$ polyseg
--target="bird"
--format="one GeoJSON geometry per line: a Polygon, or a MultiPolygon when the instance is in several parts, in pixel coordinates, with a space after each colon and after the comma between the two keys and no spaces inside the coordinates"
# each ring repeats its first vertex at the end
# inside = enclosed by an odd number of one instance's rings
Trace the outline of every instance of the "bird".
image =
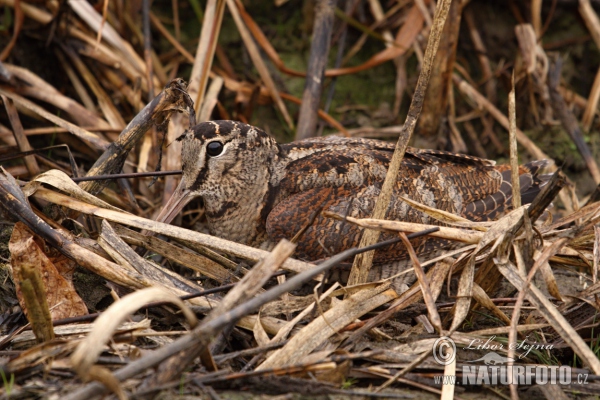
{"type": "MultiPolygon", "coordinates": [[[[208,227],[211,235],[267,250],[283,238],[292,239],[298,234],[295,257],[308,261],[322,260],[349,248],[359,246],[363,229],[346,221],[328,218],[323,211],[359,218],[370,217],[384,180],[395,148],[394,144],[379,140],[330,136],[310,138],[281,145],[262,129],[241,122],[220,120],[199,123],[177,138],[182,142],[182,181],[161,214],[161,220],[171,221],[189,201],[197,197],[202,197],[208,227]]],[[[405,196],[417,202],[476,221],[491,221],[512,209],[512,190],[510,165],[496,165],[495,161],[457,153],[408,147],[404,156],[385,219],[439,225],[443,224],[400,200],[405,196]]],[[[539,172],[549,163],[545,160],[537,160],[519,166],[520,190],[523,204],[530,204],[549,178],[539,172]]],[[[375,252],[374,261],[375,278],[387,277],[397,271],[392,266],[406,262],[409,253],[401,242],[375,252]]],[[[438,238],[422,237],[411,242],[418,256],[424,256],[448,246],[450,242],[438,238]]],[[[382,240],[394,237],[394,233],[384,233],[382,240]]]]}

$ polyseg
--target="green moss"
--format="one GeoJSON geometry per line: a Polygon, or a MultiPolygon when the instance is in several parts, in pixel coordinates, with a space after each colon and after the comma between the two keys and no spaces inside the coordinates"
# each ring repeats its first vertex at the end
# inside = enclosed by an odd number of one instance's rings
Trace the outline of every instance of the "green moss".
{"type": "Polygon", "coordinates": [[[545,127],[537,129],[533,129],[525,132],[527,136],[531,138],[544,152],[561,164],[567,169],[579,171],[587,168],[572,139],[561,126],[553,126],[551,127],[545,127]]]}

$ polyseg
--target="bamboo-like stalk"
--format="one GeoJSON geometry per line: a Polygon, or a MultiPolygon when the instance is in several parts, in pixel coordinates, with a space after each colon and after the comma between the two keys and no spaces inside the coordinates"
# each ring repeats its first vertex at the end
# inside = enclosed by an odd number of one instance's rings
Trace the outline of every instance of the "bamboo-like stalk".
{"type": "Polygon", "coordinates": [[[509,137],[510,159],[511,172],[512,190],[512,198],[513,208],[516,209],[521,206],[521,195],[519,173],[519,166],[516,133],[516,111],[515,88],[515,83],[514,70],[513,72],[511,81],[512,83],[512,87],[508,97],[509,119],[509,137]]]}
{"type": "MultiPolygon", "coordinates": [[[[430,34],[423,64],[419,78],[406,120],[397,143],[386,177],[372,214],[372,219],[384,219],[386,211],[391,200],[393,188],[396,182],[402,161],[422,108],[424,97],[429,80],[435,55],[439,44],[442,31],[450,8],[451,0],[441,0],[437,6],[434,22],[430,34]]],[[[356,257],[350,274],[349,285],[364,283],[367,280],[374,256],[374,250],[356,257]]],[[[360,247],[365,247],[376,243],[380,235],[378,231],[366,231],[361,240],[360,247]]]]}

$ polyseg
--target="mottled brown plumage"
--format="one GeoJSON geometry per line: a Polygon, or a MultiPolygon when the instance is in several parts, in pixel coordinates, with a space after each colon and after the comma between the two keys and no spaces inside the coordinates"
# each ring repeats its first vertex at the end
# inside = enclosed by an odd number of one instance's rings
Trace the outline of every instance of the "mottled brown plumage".
{"type": "MultiPolygon", "coordinates": [[[[268,248],[282,238],[291,238],[307,224],[314,213],[319,213],[299,240],[296,256],[308,260],[321,259],[359,244],[362,229],[348,223],[323,217],[318,211],[327,210],[359,218],[370,217],[394,150],[394,145],[382,141],[333,137],[312,139],[280,145],[262,130],[242,123],[227,121],[214,121],[198,124],[183,135],[183,174],[181,198],[199,196],[203,198],[210,232],[220,237],[258,247],[268,248]]],[[[505,165],[496,166],[493,161],[441,151],[409,148],[405,154],[394,192],[421,203],[477,221],[494,219],[511,207],[510,169],[505,165]]],[[[520,166],[520,179],[523,203],[531,202],[545,180],[538,176],[539,169],[546,165],[546,161],[537,161],[520,166]]],[[[386,215],[387,219],[430,224],[438,224],[435,220],[409,206],[394,196],[386,215]]],[[[375,257],[375,264],[390,264],[406,258],[406,251],[401,243],[378,252],[375,257]]],[[[448,243],[438,239],[422,238],[413,242],[418,254],[423,255],[448,243]]],[[[184,203],[178,202],[179,206],[171,205],[173,213],[179,211],[184,203]]]]}

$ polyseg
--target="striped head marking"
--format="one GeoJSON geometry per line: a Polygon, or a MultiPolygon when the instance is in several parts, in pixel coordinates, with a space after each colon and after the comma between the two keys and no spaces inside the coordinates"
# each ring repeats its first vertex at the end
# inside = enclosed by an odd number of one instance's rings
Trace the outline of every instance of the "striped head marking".
{"type": "Polygon", "coordinates": [[[260,129],[240,122],[230,121],[210,121],[198,124],[178,139],[183,141],[182,150],[182,162],[183,178],[186,188],[194,195],[227,194],[232,194],[230,189],[250,184],[263,177],[270,161],[280,151],[276,141],[260,129]]]}

